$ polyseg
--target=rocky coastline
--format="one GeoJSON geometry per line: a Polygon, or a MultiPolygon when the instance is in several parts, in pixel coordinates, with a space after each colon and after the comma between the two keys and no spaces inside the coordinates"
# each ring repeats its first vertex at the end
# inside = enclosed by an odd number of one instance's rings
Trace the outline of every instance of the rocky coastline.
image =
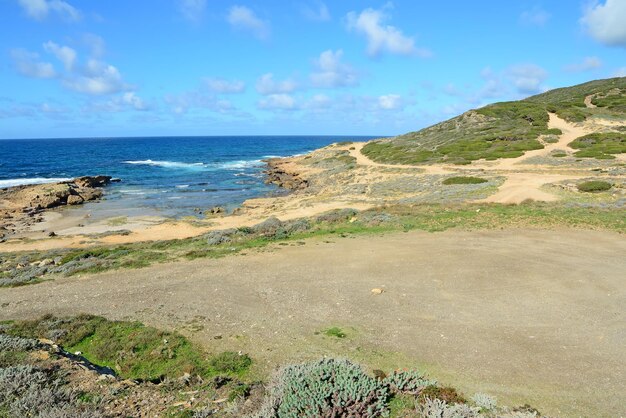
{"type": "Polygon", "coordinates": [[[72,180],[54,183],[16,186],[0,189],[0,241],[16,233],[33,224],[43,220],[43,214],[46,210],[63,206],[78,205],[88,201],[97,200],[103,196],[103,187],[112,182],[121,181],[118,179],[114,179],[110,176],[99,175],[97,176],[82,176],[72,180]]]}
{"type": "Polygon", "coordinates": [[[309,185],[309,181],[302,177],[301,171],[295,169],[289,158],[273,158],[265,161],[267,165],[267,169],[263,172],[266,176],[265,184],[274,184],[284,189],[293,191],[306,189],[309,185]]]}

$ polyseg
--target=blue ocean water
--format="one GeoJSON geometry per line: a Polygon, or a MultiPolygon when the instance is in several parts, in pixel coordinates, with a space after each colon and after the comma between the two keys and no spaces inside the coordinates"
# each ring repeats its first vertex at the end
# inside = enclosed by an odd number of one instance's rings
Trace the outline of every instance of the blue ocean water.
{"type": "Polygon", "coordinates": [[[184,216],[193,215],[195,208],[205,209],[219,205],[232,209],[247,199],[279,192],[275,186],[263,184],[263,158],[301,154],[334,142],[349,140],[368,140],[372,137],[302,136],[230,136],[226,137],[176,137],[0,140],[0,188],[21,184],[59,180],[85,175],[105,174],[122,179],[122,183],[115,183],[106,188],[106,199],[99,205],[109,214],[184,216]]]}

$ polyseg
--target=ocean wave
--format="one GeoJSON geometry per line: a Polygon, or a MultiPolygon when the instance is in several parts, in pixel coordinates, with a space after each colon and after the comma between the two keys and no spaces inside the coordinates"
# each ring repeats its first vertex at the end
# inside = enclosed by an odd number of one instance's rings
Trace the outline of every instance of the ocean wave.
{"type": "Polygon", "coordinates": [[[185,189],[190,187],[191,186],[187,184],[183,184],[181,185],[177,185],[174,187],[181,189],[185,189]]]}
{"type": "Polygon", "coordinates": [[[146,160],[137,160],[123,161],[127,164],[138,165],[144,165],[161,167],[166,168],[173,168],[194,169],[203,168],[207,166],[202,162],[194,163],[188,163],[172,161],[165,161],[153,160],[150,159],[146,160]]]}
{"type": "Polygon", "coordinates": [[[0,180],[0,188],[15,187],[13,186],[28,185],[37,184],[54,183],[72,180],[72,178],[22,178],[20,179],[12,179],[0,180]]]}
{"type": "Polygon", "coordinates": [[[219,169],[234,170],[239,170],[249,168],[260,167],[264,165],[263,160],[237,160],[235,161],[225,162],[216,164],[215,167],[219,169]]]}

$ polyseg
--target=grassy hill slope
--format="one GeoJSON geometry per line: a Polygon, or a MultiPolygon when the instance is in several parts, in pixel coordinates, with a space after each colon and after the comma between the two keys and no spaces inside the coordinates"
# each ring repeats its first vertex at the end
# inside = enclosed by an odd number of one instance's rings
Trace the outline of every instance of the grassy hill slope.
{"type": "Polygon", "coordinates": [[[542,136],[559,135],[560,131],[548,128],[549,112],[555,113],[560,117],[571,122],[581,122],[590,117],[597,116],[622,119],[626,118],[626,77],[602,80],[597,80],[571,87],[556,89],[519,101],[497,103],[473,110],[451,119],[422,130],[387,139],[372,141],[363,148],[363,153],[375,161],[386,163],[413,164],[440,162],[458,164],[468,164],[475,160],[481,159],[494,160],[500,158],[513,158],[521,156],[525,151],[544,148],[538,139],[542,136]],[[591,103],[595,108],[586,107],[585,100],[586,96],[591,96],[591,103]]]}

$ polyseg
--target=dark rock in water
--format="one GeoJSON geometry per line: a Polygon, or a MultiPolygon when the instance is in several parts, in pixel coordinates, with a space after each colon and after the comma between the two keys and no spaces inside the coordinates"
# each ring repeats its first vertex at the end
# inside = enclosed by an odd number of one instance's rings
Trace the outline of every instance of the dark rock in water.
{"type": "Polygon", "coordinates": [[[226,209],[223,207],[219,206],[215,206],[209,210],[209,213],[214,215],[226,213],[226,209]]]}
{"type": "Polygon", "coordinates": [[[122,181],[120,178],[111,178],[110,181],[112,183],[118,183],[122,181]]]}
{"type": "Polygon", "coordinates": [[[112,176],[97,175],[99,176],[85,176],[77,178],[71,181],[79,187],[103,187],[111,182],[112,176]]]}

